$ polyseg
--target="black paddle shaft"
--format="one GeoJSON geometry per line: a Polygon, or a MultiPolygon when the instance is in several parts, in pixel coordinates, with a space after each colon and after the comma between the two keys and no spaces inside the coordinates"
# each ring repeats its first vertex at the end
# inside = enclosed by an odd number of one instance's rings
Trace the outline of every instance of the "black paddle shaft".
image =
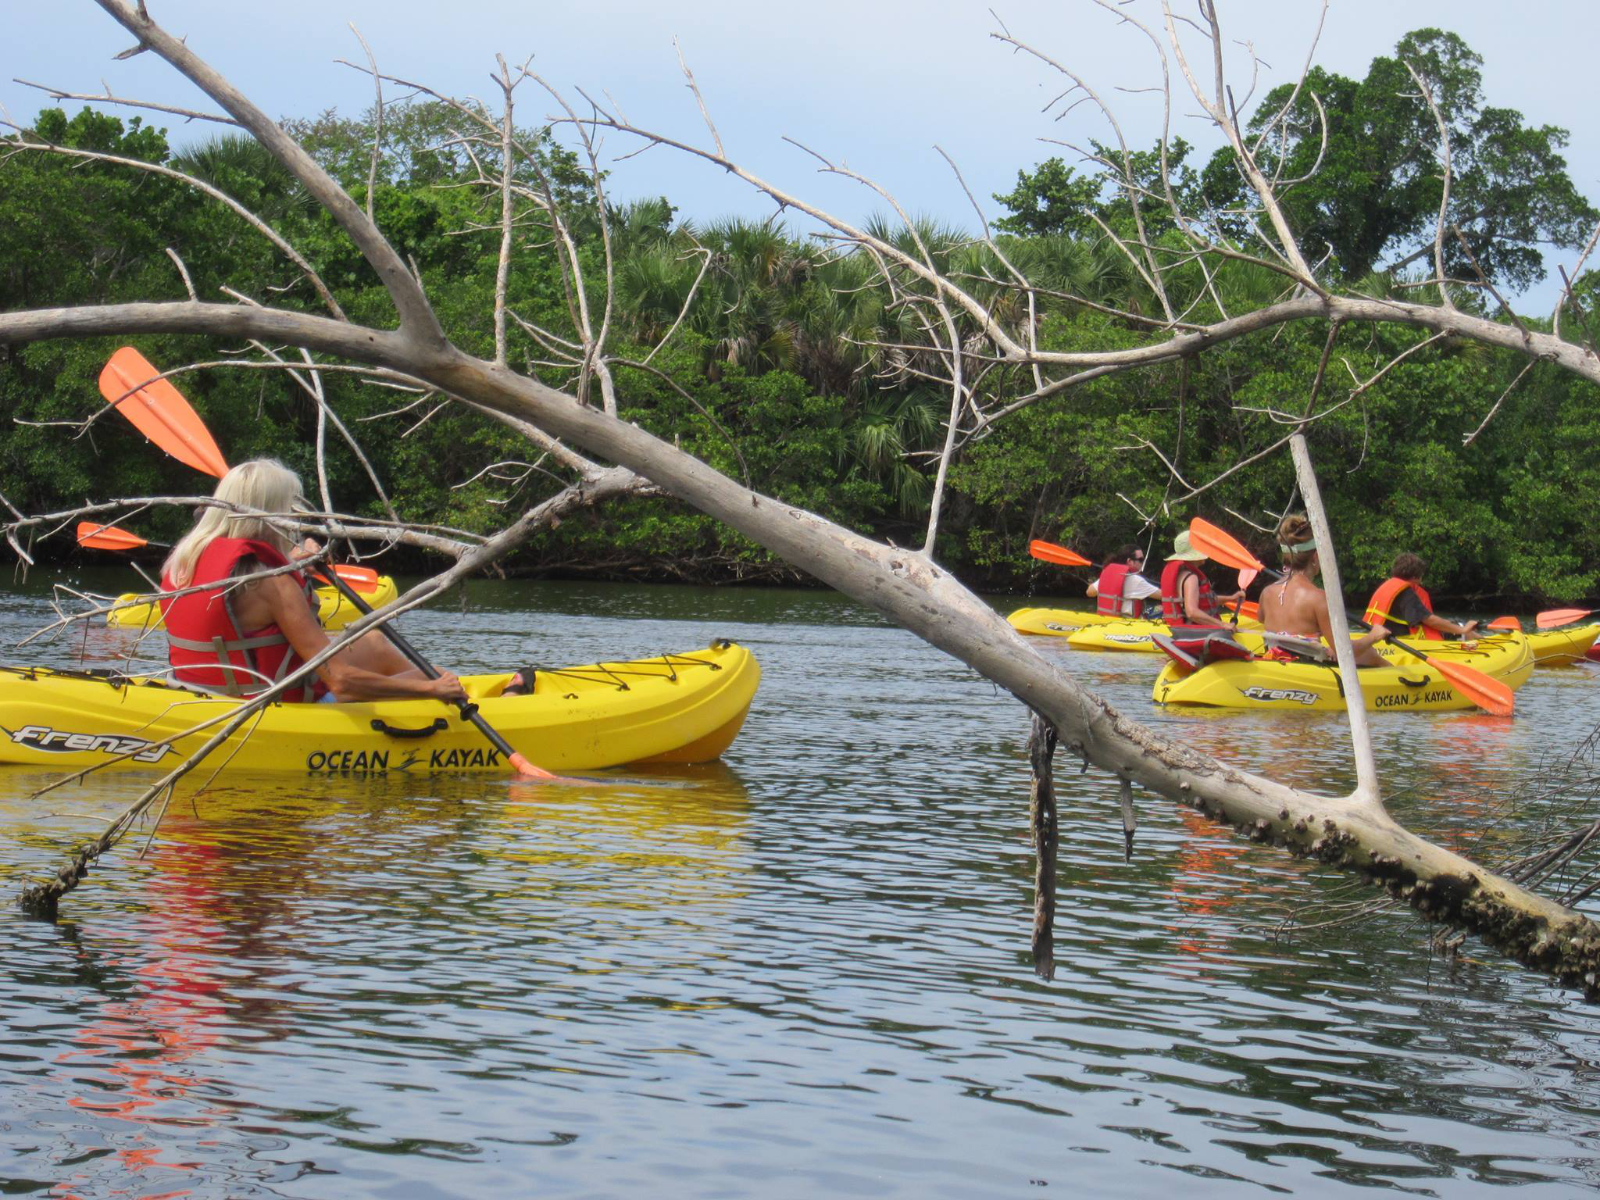
{"type": "MultiPolygon", "coordinates": [[[[475,704],[466,700],[455,702],[462,719],[468,721],[509,761],[516,753],[500,734],[484,720],[475,704]]],[[[391,623],[381,624],[380,629],[393,645],[429,679],[440,678],[440,672],[427,661],[391,623]]],[[[370,614],[374,610],[330,567],[326,575],[334,587],[363,614],[370,614]]]]}

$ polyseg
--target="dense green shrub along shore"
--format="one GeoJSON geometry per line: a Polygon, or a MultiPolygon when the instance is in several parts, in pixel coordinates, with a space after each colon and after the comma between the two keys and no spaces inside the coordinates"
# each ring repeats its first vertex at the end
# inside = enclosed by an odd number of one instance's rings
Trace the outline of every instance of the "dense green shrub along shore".
{"type": "MultiPolygon", "coordinates": [[[[762,490],[879,537],[919,545],[949,401],[914,348],[922,337],[910,313],[886,303],[869,264],[774,223],[690,220],[664,199],[613,209],[616,353],[638,362],[688,312],[650,364],[617,372],[624,415],[762,490]]],[[[1572,375],[1476,344],[1436,341],[1351,398],[1354,389],[1425,334],[1386,324],[1341,332],[1330,354],[1311,441],[1350,590],[1364,593],[1402,548],[1424,555],[1435,597],[1456,605],[1586,598],[1600,585],[1600,405],[1572,375]],[[1493,422],[1468,445],[1464,441],[1511,388],[1493,422]]],[[[1308,324],[1227,343],[1184,362],[1097,380],[1016,412],[964,447],[953,468],[937,557],[973,586],[992,590],[1069,590],[1067,577],[1028,558],[1029,538],[1057,540],[1092,558],[1130,538],[1152,539],[1157,552],[1195,512],[1241,527],[1229,509],[1267,526],[1292,498],[1288,453],[1271,454],[1148,527],[1143,518],[1184,492],[1154,448],[1192,485],[1209,479],[1282,436],[1278,412],[1303,412],[1326,345],[1326,328],[1308,324]]],[[[110,164],[25,152],[0,165],[0,309],[182,298],[185,286],[166,249],[180,255],[202,300],[222,299],[221,285],[247,278],[278,302],[319,310],[318,297],[290,263],[239,217],[178,181],[110,164]]],[[[1329,269],[1374,295],[1404,295],[1424,265],[1406,250],[1430,242],[1440,183],[1415,139],[1417,115],[1400,116],[1391,59],[1378,58],[1362,82],[1314,72],[1331,124],[1322,176],[1287,196],[1290,217],[1328,250],[1329,269]]],[[[0,348],[0,489],[16,508],[34,513],[122,495],[194,494],[207,484],[118,422],[99,422],[83,437],[56,423],[81,420],[100,404],[95,378],[116,343],[92,339],[0,348]]],[[[1039,337],[1048,348],[1136,346],[1167,335],[1139,317],[1160,317],[1157,301],[1101,227],[1131,229],[1127,202],[1102,181],[1051,160],[1020,176],[999,224],[1002,249],[1039,287],[1075,300],[1040,298],[1039,337]]],[[[561,484],[554,475],[486,464],[527,458],[526,442],[475,414],[331,374],[327,390],[406,519],[485,532],[561,484]]],[[[1456,194],[1495,198],[1462,227],[1481,267],[1512,292],[1544,274],[1539,244],[1572,245],[1595,215],[1565,177],[1561,129],[1525,129],[1519,114],[1480,103],[1475,57],[1451,35],[1421,30],[1401,46],[1469,100],[1451,111],[1468,146],[1456,194]]],[[[489,353],[498,234],[470,231],[499,197],[461,184],[477,172],[447,141],[449,124],[436,106],[416,104],[388,112],[375,201],[378,224],[419,269],[448,334],[472,353],[489,353]]],[[[38,139],[171,165],[206,179],[262,215],[315,265],[354,320],[389,320],[388,297],[322,211],[252,142],[224,137],[174,153],[164,132],[133,119],[47,109],[34,122],[38,139]]],[[[794,583],[794,570],[716,522],[670,499],[633,499],[581,514],[540,538],[505,564],[512,574],[701,582],[794,583]]],[[[281,373],[222,369],[178,378],[231,460],[274,454],[313,480],[315,405],[281,373]]],[[[515,252],[510,308],[545,329],[571,329],[567,299],[543,230],[530,227],[515,252]]],[[[540,131],[529,131],[574,230],[598,303],[604,251],[576,162],[540,131]]],[[[1188,279],[1188,320],[1206,321],[1274,299],[1282,277],[1249,263],[1230,263],[1213,282],[1188,279]]],[[[370,126],[329,113],[290,128],[357,195],[365,196],[370,126]]],[[[1178,142],[1171,179],[1185,207],[1224,214],[1239,185],[1216,161],[1192,170],[1178,142]]],[[[1004,277],[992,252],[961,229],[921,228],[939,264],[963,280],[1004,277]]],[[[344,511],[380,512],[355,456],[329,435],[332,494],[344,511]]],[[[201,338],[147,337],[138,346],[164,368],[216,356],[201,338]]],[[[512,362],[566,384],[533,337],[514,334],[512,362]]],[[[994,367],[984,381],[998,406],[1031,388],[1029,376],[994,367]]],[[[186,511],[142,513],[136,531],[165,541],[187,524],[186,511]]],[[[1593,271],[1576,282],[1576,332],[1600,301],[1593,271]]],[[[64,534],[37,548],[42,562],[77,561],[83,552],[64,534]]],[[[1146,214],[1148,239],[1178,255],[1180,232],[1146,214]]],[[[1025,303],[1013,290],[975,286],[995,308],[1025,303]]],[[[423,569],[426,561],[397,553],[391,569],[423,569]]],[[[1154,182],[1155,155],[1135,156],[1154,182]]],[[[1292,168],[1305,145],[1281,150],[1292,168]]]]}

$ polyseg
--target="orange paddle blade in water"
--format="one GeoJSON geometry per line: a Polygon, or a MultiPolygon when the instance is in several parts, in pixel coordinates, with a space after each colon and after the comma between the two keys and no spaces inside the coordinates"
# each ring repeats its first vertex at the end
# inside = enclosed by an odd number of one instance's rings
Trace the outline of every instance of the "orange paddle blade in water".
{"type": "Polygon", "coordinates": [[[149,545],[147,540],[120,528],[85,521],[77,524],[77,539],[80,545],[92,548],[119,551],[127,551],[141,548],[149,545]]]}
{"type": "Polygon", "coordinates": [[[1029,547],[1030,554],[1036,558],[1061,565],[1080,567],[1088,567],[1093,565],[1089,560],[1065,547],[1041,540],[1032,540],[1029,547]]]}
{"type": "Polygon", "coordinates": [[[104,398],[127,418],[152,442],[169,454],[195,469],[219,478],[226,474],[228,466],[209,431],[186,400],[168,380],[157,378],[161,373],[135,349],[125,346],[114,353],[99,377],[99,387],[104,398]]]}
{"type": "Polygon", "coordinates": [[[1391,638],[1391,643],[1411,655],[1424,661],[1439,672],[1452,687],[1479,707],[1495,716],[1512,716],[1514,711],[1514,698],[1512,690],[1506,684],[1462,663],[1427,655],[1407,643],[1391,638]]]}

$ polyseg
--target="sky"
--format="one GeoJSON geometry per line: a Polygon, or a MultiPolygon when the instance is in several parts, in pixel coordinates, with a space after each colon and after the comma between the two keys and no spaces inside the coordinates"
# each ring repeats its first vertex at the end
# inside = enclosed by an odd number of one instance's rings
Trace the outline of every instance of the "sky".
{"type": "MultiPolygon", "coordinates": [[[[737,0],[586,0],[582,5],[493,0],[276,0],[270,5],[224,0],[149,0],[149,12],[273,116],[310,116],[331,107],[355,116],[373,100],[370,80],[335,60],[365,61],[351,22],[365,35],[383,71],[456,95],[491,96],[496,53],[529,67],[578,101],[575,88],[614,102],[631,121],[704,145],[710,138],[678,64],[677,38],[731,158],[783,189],[856,222],[886,207],[882,197],[858,184],[819,174],[816,161],[785,137],[874,179],[911,212],[976,229],[977,217],[943,150],[991,219],[1004,213],[989,197],[1014,186],[1017,171],[1054,155],[1077,160],[1065,145],[1114,137],[1103,116],[1085,103],[1060,120],[1045,106],[1069,84],[1055,69],[991,38],[1001,27],[1085,78],[1115,111],[1131,146],[1148,147],[1160,132],[1159,61],[1143,34],[1091,0],[816,0],[784,6],[737,0]]],[[[1313,58],[1328,70],[1359,77],[1408,30],[1431,25],[1455,31],[1482,56],[1486,101],[1520,110],[1529,123],[1569,128],[1568,169],[1579,191],[1600,204],[1600,122],[1592,119],[1593,82],[1582,62],[1600,40],[1600,1],[1550,0],[1511,9],[1499,0],[1331,0],[1313,58]]],[[[113,61],[132,39],[91,0],[0,0],[0,115],[24,125],[51,100],[15,78],[76,92],[99,92],[211,110],[210,102],[151,53],[113,61]]],[[[715,167],[659,147],[626,162],[607,161],[616,199],[665,194],[689,219],[770,215],[773,203],[715,167]]],[[[1225,38],[1250,43],[1263,64],[1255,95],[1298,76],[1316,35],[1322,5],[1315,0],[1217,0],[1225,38]]],[[[1208,154],[1219,142],[1176,77],[1172,128],[1208,154]]],[[[1229,73],[1241,102],[1251,86],[1249,54],[1231,44],[1229,73]]],[[[218,128],[156,115],[177,146],[218,128]]],[[[1560,286],[1553,278],[1519,299],[1519,308],[1548,311],[1560,286]]],[[[530,124],[553,111],[549,99],[526,90],[521,101],[530,124]]],[[[1160,33],[1159,4],[1133,0],[1125,9],[1160,33]]],[[[605,148],[611,161],[638,147],[613,136],[605,148]]],[[[1191,62],[1204,55],[1196,37],[1188,36],[1191,62]]],[[[1193,13],[1193,0],[1178,0],[1175,12],[1193,13]]]]}

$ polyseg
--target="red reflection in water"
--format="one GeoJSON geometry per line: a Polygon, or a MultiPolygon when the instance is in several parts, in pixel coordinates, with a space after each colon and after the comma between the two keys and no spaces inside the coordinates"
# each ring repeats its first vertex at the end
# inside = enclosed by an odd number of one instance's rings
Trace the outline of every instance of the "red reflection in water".
{"type": "Polygon", "coordinates": [[[1245,847],[1218,840],[1216,826],[1200,813],[1180,808],[1178,815],[1188,835],[1178,859],[1169,893],[1176,909],[1190,918],[1181,925],[1167,927],[1177,938],[1174,944],[1181,952],[1194,958],[1188,971],[1201,979],[1211,974],[1202,964],[1206,958],[1225,955],[1229,940],[1209,931],[1213,918],[1238,900],[1239,877],[1228,864],[1244,852],[1245,847]]]}
{"type": "MultiPolygon", "coordinates": [[[[217,866],[215,847],[178,844],[163,847],[146,879],[151,895],[145,925],[147,933],[131,996],[106,999],[95,1020],[75,1035],[73,1047],[57,1057],[67,1090],[81,1089],[67,1100],[74,1109],[127,1124],[126,1140],[113,1157],[130,1183],[106,1194],[160,1200],[192,1194],[186,1188],[160,1193],[145,1191],[157,1172],[195,1173],[201,1164],[171,1159],[160,1130],[176,1127],[203,1127],[224,1110],[193,1104],[192,1094],[214,1082],[195,1068],[219,1038],[212,1030],[223,1009],[220,981],[211,975],[222,930],[209,913],[215,898],[209,883],[217,866]],[[185,1116],[170,1115],[175,1103],[187,1100],[185,1116]]],[[[105,1180],[98,1172],[57,1183],[51,1195],[74,1199],[88,1183],[102,1188],[105,1180]]]]}

